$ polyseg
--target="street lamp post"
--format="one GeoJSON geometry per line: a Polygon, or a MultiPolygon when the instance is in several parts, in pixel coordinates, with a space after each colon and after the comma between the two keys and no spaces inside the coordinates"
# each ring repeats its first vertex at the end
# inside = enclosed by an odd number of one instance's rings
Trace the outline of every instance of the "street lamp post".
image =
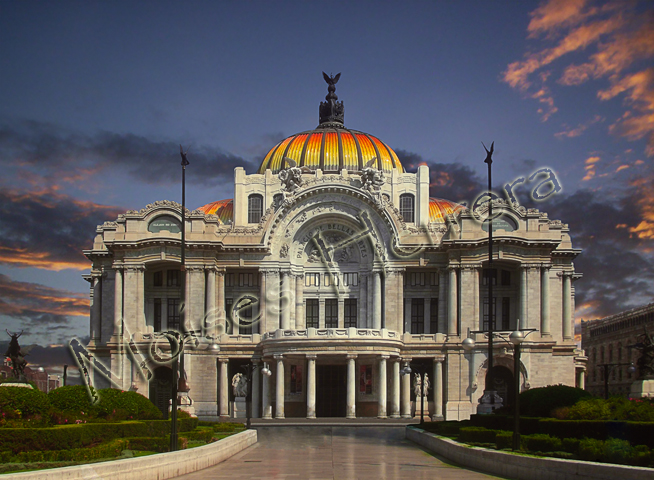
{"type": "MultiPolygon", "coordinates": [[[[246,398],[246,427],[251,429],[252,402],[252,373],[260,366],[250,363],[244,366],[240,367],[246,371],[246,383],[247,387],[246,398]]],[[[273,374],[268,367],[267,361],[266,363],[265,361],[262,369],[261,373],[269,377],[273,374]]]]}
{"type": "Polygon", "coordinates": [[[602,364],[597,365],[603,368],[604,380],[604,398],[608,400],[609,396],[608,379],[610,371],[613,367],[622,366],[629,366],[628,371],[633,374],[636,370],[636,369],[633,363],[606,363],[602,364]]]}
{"type": "MultiPolygon", "coordinates": [[[[420,394],[421,398],[420,403],[421,403],[420,414],[420,426],[424,425],[424,409],[425,387],[425,381],[426,367],[421,364],[413,364],[413,367],[417,370],[421,380],[420,389],[420,394]]],[[[402,370],[402,374],[409,375],[413,372],[409,363],[410,362],[406,362],[404,367],[402,370]]]]}

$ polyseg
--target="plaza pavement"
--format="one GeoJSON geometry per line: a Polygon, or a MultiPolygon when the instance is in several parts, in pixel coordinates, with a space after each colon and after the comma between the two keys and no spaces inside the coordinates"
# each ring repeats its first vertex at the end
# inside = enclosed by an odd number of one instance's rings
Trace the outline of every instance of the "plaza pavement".
{"type": "Polygon", "coordinates": [[[271,426],[258,428],[258,443],[246,449],[224,462],[209,468],[178,477],[179,480],[210,480],[219,479],[242,480],[294,479],[303,480],[363,480],[406,479],[415,480],[428,479],[451,480],[457,479],[474,480],[499,478],[455,466],[429,453],[414,443],[405,439],[405,426],[330,426],[271,426]]]}

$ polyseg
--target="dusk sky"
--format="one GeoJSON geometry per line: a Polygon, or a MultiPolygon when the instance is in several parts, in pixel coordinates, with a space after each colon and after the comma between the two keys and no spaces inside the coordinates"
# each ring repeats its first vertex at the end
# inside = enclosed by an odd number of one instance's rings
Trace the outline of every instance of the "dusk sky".
{"type": "Polygon", "coordinates": [[[425,162],[431,168],[432,196],[471,204],[487,183],[482,142],[495,141],[493,176],[496,194],[504,197],[502,186],[546,166],[555,172],[563,190],[539,203],[529,198],[535,183],[520,185],[514,191],[520,204],[537,208],[570,225],[575,247],[584,249],[574,265],[585,276],[576,282],[576,319],[595,319],[654,301],[654,4],[650,1],[551,0],[542,2],[490,1],[321,2],[115,1],[0,1],[0,163],[0,319],[3,330],[25,331],[20,344],[37,344],[27,362],[49,365],[65,363],[62,345],[89,334],[89,284],[81,277],[91,267],[81,250],[91,248],[96,225],[159,199],[181,201],[179,143],[188,146],[187,205],[190,209],[233,196],[233,169],[240,165],[253,174],[268,150],[285,137],[318,125],[318,105],[328,92],[321,72],[342,74],[335,93],[345,104],[345,127],[374,134],[394,149],[409,172],[425,162]]]}

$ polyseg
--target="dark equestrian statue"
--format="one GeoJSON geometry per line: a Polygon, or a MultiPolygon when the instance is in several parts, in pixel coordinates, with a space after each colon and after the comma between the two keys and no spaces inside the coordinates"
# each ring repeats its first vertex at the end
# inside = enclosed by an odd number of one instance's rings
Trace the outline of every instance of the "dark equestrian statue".
{"type": "Polygon", "coordinates": [[[6,331],[11,338],[8,350],[5,354],[11,361],[14,378],[18,381],[25,381],[24,370],[27,363],[18,342],[18,338],[23,334],[22,330],[19,334],[9,332],[7,329],[6,331]]]}

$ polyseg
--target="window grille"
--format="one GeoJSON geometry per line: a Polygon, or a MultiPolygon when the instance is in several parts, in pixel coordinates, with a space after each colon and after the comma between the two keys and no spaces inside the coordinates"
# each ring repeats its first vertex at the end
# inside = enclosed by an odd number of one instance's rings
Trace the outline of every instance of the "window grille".
{"type": "Polygon", "coordinates": [[[405,222],[410,223],[414,223],[414,211],[415,199],[414,195],[410,194],[401,194],[400,197],[400,214],[405,222]]]}
{"type": "Polygon", "coordinates": [[[263,197],[258,194],[253,194],[248,197],[248,223],[259,223],[261,219],[263,211],[263,197]]]}

